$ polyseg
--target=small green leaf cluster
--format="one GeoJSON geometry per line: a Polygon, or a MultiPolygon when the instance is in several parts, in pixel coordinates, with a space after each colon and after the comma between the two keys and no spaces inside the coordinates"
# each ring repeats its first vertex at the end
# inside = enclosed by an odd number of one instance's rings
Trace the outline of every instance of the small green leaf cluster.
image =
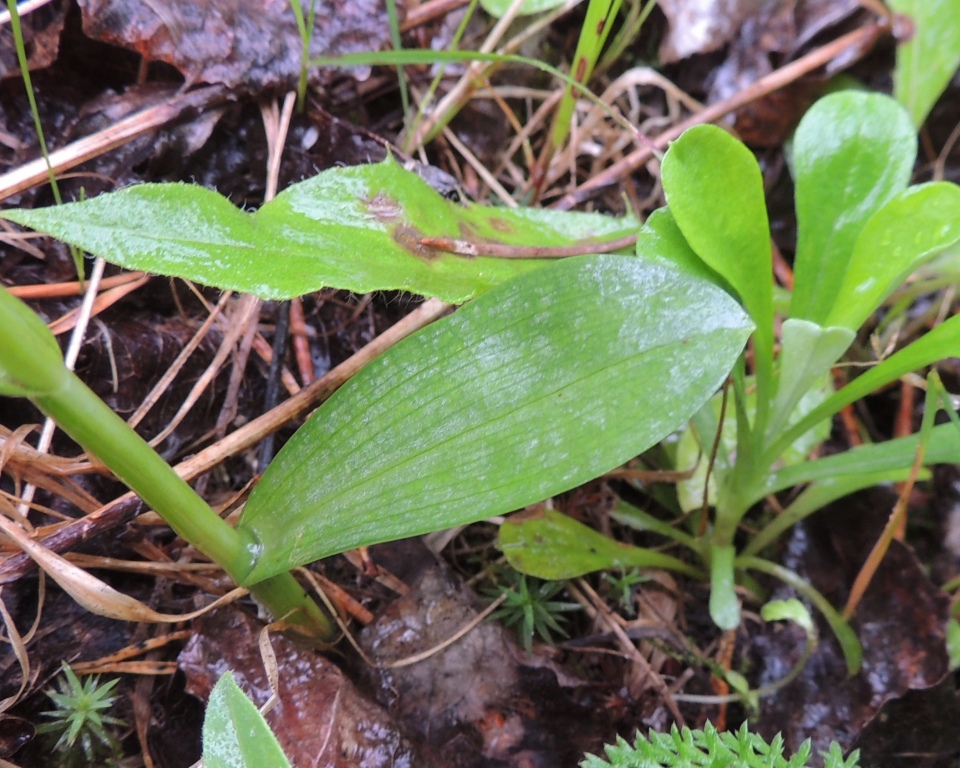
{"type": "MultiPolygon", "coordinates": [[[[589,754],[581,763],[581,768],[694,768],[699,765],[713,768],[805,768],[809,763],[811,747],[808,739],[791,758],[785,757],[782,737],[778,734],[769,745],[760,735],[749,732],[746,722],[736,734],[728,732],[720,733],[708,722],[703,730],[678,729],[674,725],[670,733],[658,733],[651,731],[647,738],[638,732],[633,745],[619,737],[616,745],[605,746],[606,760],[589,754]]],[[[833,741],[827,753],[823,753],[824,768],[856,768],[859,764],[859,751],[854,751],[845,761],[839,744],[833,741]]]]}
{"type": "Polygon", "coordinates": [[[112,728],[125,727],[125,723],[119,719],[106,714],[115,704],[114,690],[120,679],[114,679],[101,685],[99,676],[88,677],[81,681],[66,662],[61,662],[63,676],[58,679],[56,688],[47,690],[47,694],[55,705],[55,709],[41,713],[52,720],[38,727],[37,733],[59,737],[49,750],[58,756],[59,764],[64,768],[93,765],[116,765],[121,758],[121,748],[112,728]]]}
{"type": "Polygon", "coordinates": [[[561,581],[545,581],[520,574],[510,568],[506,574],[511,583],[496,586],[491,592],[492,596],[505,598],[502,604],[491,617],[501,620],[505,626],[517,626],[525,650],[530,654],[534,637],[538,636],[546,643],[553,644],[555,634],[566,637],[567,633],[561,623],[564,619],[563,613],[580,610],[580,604],[553,599],[563,591],[565,583],[561,581]]]}

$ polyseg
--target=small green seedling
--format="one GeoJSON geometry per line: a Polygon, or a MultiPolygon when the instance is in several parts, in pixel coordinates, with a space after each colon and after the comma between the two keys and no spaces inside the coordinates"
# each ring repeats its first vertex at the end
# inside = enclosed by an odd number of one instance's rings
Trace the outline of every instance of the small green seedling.
{"type": "MultiPolygon", "coordinates": [[[[678,729],[674,725],[670,733],[650,732],[647,738],[638,732],[633,745],[620,737],[616,744],[605,746],[605,759],[590,754],[580,764],[581,768],[694,768],[701,766],[740,768],[805,768],[812,765],[810,740],[806,741],[792,757],[785,757],[782,737],[778,734],[769,745],[760,735],[750,733],[746,722],[737,733],[720,733],[708,722],[702,730],[678,729]]],[[[838,744],[834,741],[827,752],[822,754],[824,768],[857,768],[859,764],[859,752],[855,751],[845,760],[838,744]]]]}
{"type": "Polygon", "coordinates": [[[114,706],[116,699],[114,689],[120,680],[116,679],[102,684],[98,676],[88,677],[82,682],[65,661],[61,665],[63,676],[57,679],[57,687],[48,690],[47,694],[54,704],[56,709],[41,712],[43,716],[52,720],[37,727],[37,735],[47,734],[57,737],[49,752],[57,756],[57,764],[66,768],[95,765],[116,766],[122,757],[120,745],[114,729],[126,727],[123,721],[107,714],[114,706]]]}
{"type": "Polygon", "coordinates": [[[532,645],[535,635],[548,644],[553,644],[555,634],[566,638],[567,634],[561,623],[564,619],[563,614],[581,609],[580,604],[555,599],[564,589],[565,583],[544,581],[523,575],[509,568],[508,584],[497,585],[490,593],[493,597],[504,597],[503,603],[491,616],[507,626],[517,626],[523,645],[528,654],[532,652],[532,645]]]}

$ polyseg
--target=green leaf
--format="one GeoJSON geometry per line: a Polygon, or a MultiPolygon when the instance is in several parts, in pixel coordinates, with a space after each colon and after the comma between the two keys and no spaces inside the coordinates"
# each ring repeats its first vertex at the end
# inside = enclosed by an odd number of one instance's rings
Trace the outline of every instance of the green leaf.
{"type": "Polygon", "coordinates": [[[898,287],[922,264],[960,240],[960,186],[945,182],[935,182],[909,188],[890,201],[869,220],[858,237],[835,304],[828,316],[827,324],[846,327],[855,330],[861,326],[892,291],[898,287]]]}
{"type": "Polygon", "coordinates": [[[733,629],[739,626],[740,620],[740,605],[735,589],[734,564],[736,557],[735,547],[724,545],[711,545],[710,550],[711,587],[709,605],[710,616],[718,627],[725,630],[733,629]]]}
{"type": "MultiPolygon", "coordinates": [[[[668,150],[662,163],[662,182],[669,207],[681,232],[696,254],[712,269],[725,278],[738,294],[756,326],[756,373],[760,390],[766,394],[772,372],[773,338],[772,268],[770,236],[760,169],[752,153],[740,142],[715,125],[701,125],[686,131],[668,150]]],[[[764,423],[768,402],[762,397],[757,419],[764,423]]]]}
{"type": "Polygon", "coordinates": [[[793,150],[798,226],[798,241],[794,267],[795,277],[791,316],[828,326],[827,318],[841,296],[840,290],[858,235],[872,215],[907,186],[916,156],[917,142],[915,130],[905,109],[885,95],[843,90],[820,99],[806,114],[796,131],[793,150]]]}
{"type": "Polygon", "coordinates": [[[831,367],[847,349],[855,338],[854,331],[841,327],[824,328],[809,321],[791,318],[783,322],[781,336],[780,367],[776,397],[772,409],[771,421],[767,433],[774,435],[792,419],[795,409],[803,396],[829,373],[831,367]]]}
{"type": "Polygon", "coordinates": [[[960,5],[954,0],[889,0],[888,4],[893,12],[909,15],[913,25],[913,36],[898,46],[894,76],[894,95],[908,110],[915,126],[919,128],[960,64],[960,5]]]}
{"type": "Polygon", "coordinates": [[[713,283],[733,294],[733,292],[726,280],[704,262],[692,249],[677,225],[670,208],[665,207],[656,210],[649,216],[638,235],[636,249],[637,257],[645,259],[658,260],[672,264],[682,271],[713,283]]]}
{"type": "Polygon", "coordinates": [[[856,633],[850,625],[822,594],[812,587],[808,581],[789,569],[772,562],[753,556],[741,556],[736,559],[736,567],[755,570],[770,574],[790,586],[810,602],[823,615],[840,644],[846,663],[848,673],[851,677],[859,671],[862,661],[862,648],[856,633]]]}
{"type": "MultiPolygon", "coordinates": [[[[892,472],[910,467],[914,459],[920,435],[915,434],[878,443],[858,446],[842,453],[773,471],[768,475],[762,488],[757,491],[757,499],[778,491],[808,482],[847,475],[865,476],[870,473],[892,472]]],[[[924,467],[940,463],[960,463],[960,432],[951,424],[945,424],[933,428],[930,433],[930,442],[924,454],[924,467]]]]}
{"type": "Polygon", "coordinates": [[[787,620],[792,621],[800,626],[808,636],[816,636],[816,629],[811,616],[805,605],[796,598],[791,598],[784,600],[773,600],[768,602],[761,607],[761,617],[767,622],[787,620]]]}
{"type": "Polygon", "coordinates": [[[700,258],[711,268],[729,281],[758,325],[772,319],[772,279],[770,240],[760,171],[754,157],[744,145],[716,126],[700,125],[687,131],[671,145],[663,160],[663,185],[670,211],[685,239],[700,258]]]}
{"type": "Polygon", "coordinates": [[[31,397],[50,393],[58,388],[67,374],[58,343],[46,325],[29,306],[0,286],[0,371],[0,395],[19,397],[31,397]]]}
{"type": "MultiPolygon", "coordinates": [[[[524,0],[517,15],[532,15],[552,10],[562,5],[567,0],[524,0]]],[[[504,16],[513,3],[512,0],[481,0],[480,3],[484,10],[490,15],[496,18],[500,18],[504,16]]]]}
{"type": "Polygon", "coordinates": [[[290,764],[269,727],[256,707],[238,687],[232,674],[228,671],[218,681],[211,694],[203,725],[203,760],[205,768],[290,768],[290,764]]]}
{"type": "Polygon", "coordinates": [[[41,209],[3,211],[3,217],[52,235],[124,267],[183,277],[208,285],[247,292],[266,298],[288,298],[328,287],[364,292],[379,290],[405,290],[457,303],[473,298],[510,277],[544,266],[545,260],[461,256],[419,246],[420,237],[458,238],[475,242],[533,246],[555,246],[615,238],[633,231],[634,223],[600,215],[526,209],[507,210],[477,205],[461,206],[442,197],[422,180],[389,159],[377,165],[334,168],[290,187],[253,214],[239,210],[217,192],[185,184],[143,184],[78,203],[41,209]]]}
{"type": "Polygon", "coordinates": [[[509,282],[387,351],[338,391],[285,446],[252,493],[238,527],[251,535],[262,554],[246,582],[255,582],[299,564],[362,545],[420,534],[513,511],[573,487],[621,464],[675,430],[716,390],[741,352],[752,325],[728,294],[668,267],[622,256],[569,258],[509,282]]]}
{"type": "Polygon", "coordinates": [[[509,517],[500,528],[499,545],[511,566],[522,573],[548,580],[562,580],[574,578],[595,571],[612,569],[625,570],[634,567],[662,568],[701,578],[703,573],[674,557],[653,551],[617,542],[563,514],[544,508],[531,513],[523,513],[509,517]]]}
{"type": "Polygon", "coordinates": [[[948,667],[951,671],[955,671],[960,668],[960,622],[955,618],[951,618],[948,622],[946,642],[948,653],[948,667]]]}
{"type": "MultiPolygon", "coordinates": [[[[875,472],[858,472],[853,474],[828,476],[811,483],[767,525],[758,533],[752,536],[742,551],[744,555],[758,554],[762,549],[775,541],[779,536],[801,520],[836,500],[862,489],[876,486],[886,483],[903,482],[909,477],[911,470],[908,465],[890,470],[875,472]]],[[[924,480],[929,473],[921,471],[917,479],[924,480]]]]}
{"type": "Polygon", "coordinates": [[[915,371],[940,360],[955,355],[960,346],[960,315],[955,315],[926,333],[911,344],[895,353],[863,374],[815,407],[787,429],[768,451],[770,461],[774,460],[788,445],[813,426],[836,413],[846,406],[860,399],[906,374],[915,371]]]}

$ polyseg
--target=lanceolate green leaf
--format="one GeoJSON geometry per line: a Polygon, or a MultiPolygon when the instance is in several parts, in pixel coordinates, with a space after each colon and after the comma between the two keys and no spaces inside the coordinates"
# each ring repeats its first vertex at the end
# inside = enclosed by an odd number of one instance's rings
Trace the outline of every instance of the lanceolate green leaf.
{"type": "Polygon", "coordinates": [[[289,768],[289,763],[269,727],[256,707],[238,687],[232,675],[229,671],[219,679],[212,692],[203,725],[203,760],[205,768],[289,768]]]}
{"type": "Polygon", "coordinates": [[[909,188],[881,208],[867,223],[859,235],[836,302],[829,315],[828,324],[857,330],[894,289],[898,287],[924,262],[960,240],[960,186],[945,182],[936,182],[909,188]]]}
{"type": "Polygon", "coordinates": [[[752,326],[735,301],[714,286],[668,267],[625,256],[573,258],[514,279],[386,352],[338,391],[285,446],[254,490],[238,526],[260,553],[247,584],[321,557],[361,545],[425,533],[521,508],[606,472],[671,433],[717,389],[741,351],[752,326]]]}
{"type": "Polygon", "coordinates": [[[960,65],[960,4],[953,0],[888,0],[891,10],[908,16],[913,28],[912,36],[898,45],[896,66],[894,74],[894,95],[908,110],[915,125],[918,129],[960,65]]]}
{"type": "Polygon", "coordinates": [[[885,95],[844,90],[821,99],[807,112],[796,131],[793,150],[798,226],[798,244],[794,263],[795,283],[790,316],[827,326],[827,317],[835,304],[858,236],[869,218],[889,200],[907,187],[916,155],[917,138],[909,117],[901,106],[885,95]]]}
{"type": "Polygon", "coordinates": [[[377,165],[334,168],[288,188],[256,213],[246,213],[215,192],[187,184],[144,184],[77,203],[42,209],[4,211],[1,216],[54,236],[122,266],[191,279],[207,285],[247,292],[266,298],[288,298],[330,286],[361,292],[398,289],[460,303],[513,276],[543,266],[544,260],[464,257],[421,246],[419,240],[426,236],[530,246],[554,246],[617,238],[636,228],[631,223],[605,216],[528,209],[508,210],[477,205],[463,206],[445,199],[418,177],[389,159],[377,165]]]}

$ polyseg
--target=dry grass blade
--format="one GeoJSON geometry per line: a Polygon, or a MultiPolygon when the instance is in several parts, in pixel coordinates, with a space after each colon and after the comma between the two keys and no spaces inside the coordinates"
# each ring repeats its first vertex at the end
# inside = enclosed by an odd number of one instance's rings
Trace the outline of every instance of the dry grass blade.
{"type": "MultiPolygon", "coordinates": [[[[207,109],[224,101],[229,93],[221,86],[210,86],[186,94],[178,95],[161,104],[147,109],[121,121],[98,133],[84,138],[50,154],[49,159],[54,173],[60,173],[105,153],[177,119],[186,111],[197,109],[207,109]]],[[[46,181],[48,177],[47,163],[41,158],[0,176],[0,201],[46,181]]]]}

